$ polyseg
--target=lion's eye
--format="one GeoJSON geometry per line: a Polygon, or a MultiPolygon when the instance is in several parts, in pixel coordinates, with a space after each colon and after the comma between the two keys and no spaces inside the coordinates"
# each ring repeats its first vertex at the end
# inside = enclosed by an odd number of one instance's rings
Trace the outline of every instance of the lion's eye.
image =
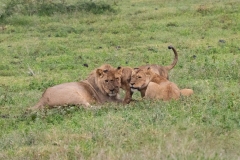
{"type": "Polygon", "coordinates": [[[143,78],[140,76],[138,76],[138,78],[143,78]]]}
{"type": "Polygon", "coordinates": [[[119,80],[119,78],[116,78],[116,80],[119,80]]]}
{"type": "Polygon", "coordinates": [[[108,81],[109,80],[105,80],[106,84],[108,81]]]}

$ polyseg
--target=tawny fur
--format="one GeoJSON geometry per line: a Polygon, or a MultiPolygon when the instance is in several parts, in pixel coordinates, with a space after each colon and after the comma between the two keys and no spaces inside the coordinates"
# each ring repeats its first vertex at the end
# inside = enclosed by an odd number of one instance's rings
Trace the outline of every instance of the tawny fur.
{"type": "Polygon", "coordinates": [[[135,69],[135,70],[132,74],[131,80],[130,82],[130,86],[132,90],[136,90],[140,91],[142,97],[152,99],[161,99],[165,101],[172,100],[170,99],[175,99],[175,100],[179,99],[181,94],[185,96],[189,96],[193,94],[193,90],[190,89],[186,89],[180,90],[176,84],[157,74],[152,71],[151,68],[147,68],[149,69],[135,69]]]}
{"type": "Polygon", "coordinates": [[[174,68],[178,61],[178,54],[176,50],[173,46],[168,46],[168,49],[172,49],[174,53],[174,59],[172,63],[170,65],[166,66],[162,66],[157,64],[154,64],[144,65],[137,68],[143,69],[146,69],[150,67],[154,73],[155,73],[167,79],[169,79],[169,74],[168,74],[170,70],[174,68]]]}
{"type": "Polygon", "coordinates": [[[192,89],[182,89],[180,90],[181,94],[181,95],[186,96],[190,96],[194,93],[192,89]]]}
{"type": "Polygon", "coordinates": [[[117,70],[116,74],[117,72],[118,76],[115,76],[120,78],[120,85],[121,83],[120,88],[122,88],[125,92],[125,96],[123,102],[125,104],[131,103],[129,102],[131,101],[133,92],[131,92],[131,89],[129,85],[131,78],[132,70],[134,70],[130,67],[118,67],[117,70]]]}
{"type": "MultiPolygon", "coordinates": [[[[124,102],[126,104],[130,103],[130,102],[132,98],[133,92],[132,92],[129,84],[130,82],[133,69],[134,68],[128,67],[119,67],[121,68],[117,68],[122,70],[121,75],[121,88],[125,91],[125,95],[123,103],[124,102]]],[[[172,63],[173,64],[171,64],[167,66],[161,66],[156,64],[140,66],[139,68],[143,69],[147,69],[147,68],[151,67],[152,71],[158,74],[167,79],[169,78],[168,72],[177,64],[178,58],[178,54],[175,48],[171,46],[168,47],[168,48],[173,50],[175,57],[174,55],[174,59],[172,63]]]]}
{"type": "Polygon", "coordinates": [[[167,81],[168,82],[163,82],[159,84],[152,82],[149,83],[147,89],[146,89],[144,98],[151,99],[160,99],[164,101],[168,101],[172,99],[174,99],[176,100],[180,98],[180,91],[178,87],[174,83],[167,81]]]}
{"type": "Polygon", "coordinates": [[[66,83],[61,84],[50,87],[43,93],[38,103],[34,106],[30,108],[30,110],[39,109],[43,108],[47,106],[51,108],[56,106],[75,105],[81,105],[85,107],[91,106],[92,104],[108,102],[119,102],[117,95],[119,91],[119,85],[120,87],[119,81],[115,78],[116,70],[109,65],[104,65],[92,71],[86,80],[78,82],[74,82],[66,83]]]}

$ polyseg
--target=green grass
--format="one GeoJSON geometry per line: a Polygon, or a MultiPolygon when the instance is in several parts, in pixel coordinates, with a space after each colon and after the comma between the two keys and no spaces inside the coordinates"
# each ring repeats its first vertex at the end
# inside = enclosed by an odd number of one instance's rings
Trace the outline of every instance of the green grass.
{"type": "Polygon", "coordinates": [[[135,0],[128,1],[124,0],[86,1],[33,1],[21,0],[5,1],[1,0],[0,5],[0,53],[1,57],[0,74],[0,159],[125,159],[239,159],[240,137],[240,91],[239,87],[240,79],[240,22],[240,3],[236,0],[209,1],[183,0],[153,0],[149,1],[135,0]],[[126,106],[114,104],[107,104],[98,109],[86,109],[74,107],[75,106],[32,113],[25,113],[26,109],[36,103],[45,89],[50,86],[61,83],[82,80],[95,68],[105,63],[115,66],[127,66],[136,67],[147,63],[165,65],[171,64],[173,57],[173,52],[167,49],[167,45],[173,45],[179,53],[179,61],[175,67],[170,73],[170,80],[174,82],[181,88],[191,88],[195,91],[192,97],[169,102],[141,100],[139,93],[133,95],[136,101],[126,106]],[[88,64],[89,68],[83,65],[88,64]]]}

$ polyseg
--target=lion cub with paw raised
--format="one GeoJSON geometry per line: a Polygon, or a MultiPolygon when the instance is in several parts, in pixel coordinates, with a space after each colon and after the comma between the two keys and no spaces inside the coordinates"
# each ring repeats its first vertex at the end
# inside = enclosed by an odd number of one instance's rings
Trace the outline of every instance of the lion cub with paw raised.
{"type": "Polygon", "coordinates": [[[142,97],[152,99],[161,99],[165,101],[172,100],[170,99],[174,99],[176,100],[180,98],[180,95],[189,96],[193,94],[193,90],[191,89],[184,89],[180,90],[176,84],[157,74],[152,71],[150,67],[146,69],[143,69],[135,68],[132,74],[130,85],[132,91],[140,91],[142,97]]]}

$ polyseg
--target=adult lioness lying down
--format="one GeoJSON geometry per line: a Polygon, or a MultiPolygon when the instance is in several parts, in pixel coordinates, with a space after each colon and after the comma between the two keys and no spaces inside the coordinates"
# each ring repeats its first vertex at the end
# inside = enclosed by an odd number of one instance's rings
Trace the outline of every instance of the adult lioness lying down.
{"type": "MultiPolygon", "coordinates": [[[[119,67],[118,70],[120,69],[122,70],[121,75],[121,87],[125,92],[125,97],[123,102],[126,104],[130,103],[130,100],[131,102],[133,92],[132,92],[129,84],[130,82],[133,69],[130,67],[119,67]]],[[[138,67],[138,68],[142,69],[146,69],[150,67],[151,67],[152,71],[167,79],[169,78],[168,72],[175,66],[178,60],[178,54],[176,50],[173,46],[168,46],[168,49],[172,49],[174,53],[174,59],[172,63],[170,65],[166,66],[162,66],[155,64],[151,64],[138,67]]]]}
{"type": "Polygon", "coordinates": [[[152,71],[150,67],[147,69],[140,69],[136,68],[133,72],[130,83],[131,90],[134,91],[140,91],[142,97],[153,99],[161,99],[165,101],[167,101],[171,99],[179,99],[181,94],[185,96],[189,96],[193,94],[193,90],[189,89],[184,89],[180,90],[176,84],[157,74],[152,71]]]}
{"type": "Polygon", "coordinates": [[[117,95],[119,91],[120,86],[119,81],[116,77],[117,71],[109,65],[104,65],[94,70],[85,81],[65,83],[61,84],[50,87],[44,92],[41,98],[38,103],[34,106],[30,108],[31,110],[44,108],[45,106],[52,107],[68,105],[83,105],[84,107],[88,107],[95,103],[114,102],[118,102],[117,95]]]}

